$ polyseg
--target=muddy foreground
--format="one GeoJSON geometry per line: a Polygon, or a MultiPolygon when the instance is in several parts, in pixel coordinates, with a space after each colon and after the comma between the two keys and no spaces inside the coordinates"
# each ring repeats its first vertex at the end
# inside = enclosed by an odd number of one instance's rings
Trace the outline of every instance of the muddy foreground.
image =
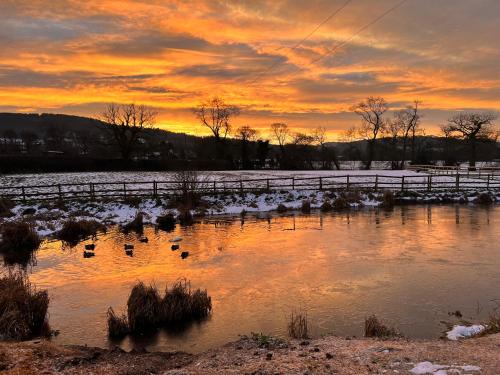
{"type": "Polygon", "coordinates": [[[19,343],[0,343],[0,374],[121,374],[125,375],[160,374],[352,374],[396,374],[429,373],[439,375],[450,374],[500,374],[500,334],[488,336],[455,342],[439,340],[418,341],[401,339],[395,340],[347,339],[332,336],[316,340],[286,342],[265,337],[245,337],[233,343],[196,355],[178,352],[169,353],[125,352],[117,348],[112,350],[84,347],[58,346],[46,341],[35,341],[19,343]]]}

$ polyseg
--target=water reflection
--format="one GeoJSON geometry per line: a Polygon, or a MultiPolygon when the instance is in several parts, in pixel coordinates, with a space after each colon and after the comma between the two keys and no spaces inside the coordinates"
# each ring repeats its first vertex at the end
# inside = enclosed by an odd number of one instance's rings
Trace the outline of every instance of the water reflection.
{"type": "Polygon", "coordinates": [[[83,258],[84,243],[69,249],[58,242],[44,243],[37,255],[37,264],[31,268],[33,282],[51,292],[50,321],[62,333],[55,340],[65,344],[113,345],[106,337],[105,316],[108,306],[122,312],[131,286],[138,280],[155,283],[160,289],[181,277],[190,279],[194,288],[207,288],[213,300],[213,314],[207,322],[194,325],[181,332],[160,331],[158,335],[148,339],[141,337],[126,338],[121,344],[125,348],[146,345],[162,350],[185,350],[195,352],[236,339],[238,334],[257,332],[286,335],[287,316],[296,308],[307,309],[314,336],[331,332],[341,335],[361,335],[365,316],[374,313],[397,326],[406,335],[416,337],[438,337],[443,327],[438,322],[450,319],[447,312],[460,310],[466,319],[486,318],[494,298],[499,298],[500,260],[498,245],[500,210],[463,206],[404,206],[392,210],[365,210],[326,214],[272,216],[264,214],[231,218],[205,219],[201,223],[169,233],[146,228],[143,235],[149,238],[148,243],[139,242],[139,235],[112,230],[96,239],[95,257],[83,258]],[[172,252],[169,240],[176,236],[184,237],[179,250],[172,252]],[[125,243],[134,243],[133,257],[128,257],[123,251],[125,243]],[[189,251],[190,256],[182,260],[180,251],[189,251]]]}

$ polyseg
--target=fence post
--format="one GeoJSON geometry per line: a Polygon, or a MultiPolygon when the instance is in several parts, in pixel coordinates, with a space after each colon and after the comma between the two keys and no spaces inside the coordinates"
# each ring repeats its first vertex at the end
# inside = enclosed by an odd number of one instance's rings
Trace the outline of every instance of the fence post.
{"type": "Polygon", "coordinates": [[[402,176],[401,183],[401,192],[404,192],[404,188],[405,176],[402,176]]]}
{"type": "Polygon", "coordinates": [[[23,185],[22,188],[22,199],[23,203],[26,203],[26,198],[25,189],[23,185]]]}
{"type": "Polygon", "coordinates": [[[240,180],[240,193],[242,196],[244,192],[243,187],[243,183],[241,179],[240,180]]]}
{"type": "Polygon", "coordinates": [[[93,184],[91,183],[89,183],[89,195],[91,200],[94,200],[93,189],[93,184]]]}
{"type": "Polygon", "coordinates": [[[267,192],[270,192],[270,182],[268,178],[267,181],[267,192]]]}
{"type": "Polygon", "coordinates": [[[319,190],[322,191],[323,187],[322,177],[319,177],[319,190]]]}
{"type": "Polygon", "coordinates": [[[375,178],[375,185],[374,189],[376,193],[378,190],[378,175],[376,175],[375,178]]]}
{"type": "Polygon", "coordinates": [[[349,190],[350,188],[350,182],[349,175],[347,175],[346,178],[346,190],[349,190]]]}
{"type": "Polygon", "coordinates": [[[157,182],[155,181],[153,181],[153,196],[156,200],[157,196],[157,182]]]}
{"type": "Polygon", "coordinates": [[[459,176],[460,176],[457,172],[456,179],[456,191],[459,191],[459,176]]]}
{"type": "Polygon", "coordinates": [[[61,186],[62,185],[58,184],[58,189],[59,199],[62,200],[62,191],[61,186]]]}
{"type": "Polygon", "coordinates": [[[124,181],[123,186],[123,191],[124,197],[125,199],[127,195],[126,188],[126,184],[124,181]]]}
{"type": "Polygon", "coordinates": [[[489,190],[490,184],[490,174],[488,174],[487,177],[487,190],[489,190]]]}
{"type": "Polygon", "coordinates": [[[216,182],[214,179],[213,184],[213,189],[215,195],[217,191],[216,188],[216,182]]]}
{"type": "Polygon", "coordinates": [[[428,192],[431,192],[432,188],[432,175],[429,175],[428,177],[427,188],[428,192]]]}
{"type": "Polygon", "coordinates": [[[292,177],[292,190],[295,190],[295,179],[296,178],[292,177]]]}

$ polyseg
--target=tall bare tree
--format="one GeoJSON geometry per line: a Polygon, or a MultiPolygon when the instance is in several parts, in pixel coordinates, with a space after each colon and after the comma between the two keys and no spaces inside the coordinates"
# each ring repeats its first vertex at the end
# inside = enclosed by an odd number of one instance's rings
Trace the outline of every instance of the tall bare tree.
{"type": "Polygon", "coordinates": [[[140,136],[145,129],[153,127],[155,123],[157,112],[143,105],[127,104],[122,105],[118,104],[108,104],[102,115],[102,120],[106,123],[103,127],[111,136],[114,143],[118,148],[123,159],[129,160],[136,149],[138,145],[140,136]]]}
{"type": "Polygon", "coordinates": [[[374,156],[376,137],[384,130],[385,124],[383,116],[388,109],[388,104],[382,97],[369,97],[365,100],[350,108],[362,119],[362,121],[358,131],[361,137],[367,140],[368,144],[368,155],[366,163],[366,169],[370,169],[374,156]]]}
{"type": "Polygon", "coordinates": [[[283,155],[285,152],[285,148],[284,148],[290,135],[290,132],[288,127],[287,124],[283,123],[274,123],[272,124],[271,125],[271,130],[273,135],[279,146],[282,153],[283,155]]]}
{"type": "Polygon", "coordinates": [[[494,113],[488,112],[481,113],[479,112],[461,112],[448,119],[448,123],[441,128],[445,136],[452,137],[466,141],[470,148],[469,165],[471,168],[475,168],[477,156],[477,141],[483,141],[494,140],[497,135],[494,128],[494,121],[497,117],[494,113]]]}
{"type": "Polygon", "coordinates": [[[227,104],[221,97],[214,97],[199,104],[197,108],[194,109],[194,113],[203,125],[209,128],[213,134],[217,142],[226,139],[231,130],[231,119],[239,114],[240,110],[238,107],[227,104]]]}
{"type": "Polygon", "coordinates": [[[419,107],[420,101],[415,100],[413,104],[399,111],[395,112],[393,120],[389,122],[388,127],[390,130],[392,136],[400,137],[402,140],[402,150],[399,168],[403,169],[405,165],[409,136],[411,135],[412,139],[411,146],[411,157],[413,162],[415,155],[415,139],[421,117],[419,113],[419,107]]]}
{"type": "Polygon", "coordinates": [[[258,132],[254,129],[249,126],[243,126],[238,129],[235,136],[241,140],[241,147],[242,169],[250,169],[251,165],[249,154],[248,150],[249,142],[255,140],[257,136],[258,132]]]}
{"type": "Polygon", "coordinates": [[[329,151],[325,145],[327,140],[326,129],[325,127],[320,126],[314,129],[313,136],[314,140],[318,146],[320,150],[320,154],[322,163],[322,169],[326,169],[331,167],[332,160],[338,170],[340,169],[340,165],[336,156],[335,151],[332,147],[329,151]]]}

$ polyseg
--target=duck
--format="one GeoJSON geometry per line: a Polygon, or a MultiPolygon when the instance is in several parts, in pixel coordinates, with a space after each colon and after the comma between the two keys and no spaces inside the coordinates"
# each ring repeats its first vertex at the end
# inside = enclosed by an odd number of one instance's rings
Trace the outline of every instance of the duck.
{"type": "Polygon", "coordinates": [[[133,250],[131,249],[126,249],[125,252],[126,255],[130,257],[134,256],[133,255],[133,250]]]}
{"type": "Polygon", "coordinates": [[[178,250],[180,247],[180,245],[178,244],[173,244],[171,247],[172,250],[178,250]]]}
{"type": "Polygon", "coordinates": [[[183,251],[181,254],[181,258],[184,259],[188,257],[189,256],[189,252],[187,251],[183,251]]]}
{"type": "Polygon", "coordinates": [[[85,246],[85,250],[90,251],[94,251],[95,249],[95,244],[86,244],[85,246]]]}
{"type": "Polygon", "coordinates": [[[130,244],[125,244],[124,247],[125,251],[129,250],[133,250],[134,249],[134,245],[130,244]]]}
{"type": "Polygon", "coordinates": [[[83,253],[83,257],[85,258],[89,258],[95,256],[95,253],[91,251],[84,251],[83,253]]]}
{"type": "Polygon", "coordinates": [[[143,237],[138,240],[142,243],[148,243],[148,241],[149,241],[147,237],[143,237]]]}

